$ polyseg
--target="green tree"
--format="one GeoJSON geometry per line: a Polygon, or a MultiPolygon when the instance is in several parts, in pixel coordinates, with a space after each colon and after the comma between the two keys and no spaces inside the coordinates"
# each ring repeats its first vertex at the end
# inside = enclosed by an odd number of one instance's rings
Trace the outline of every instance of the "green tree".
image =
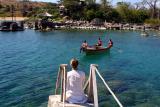
{"type": "Polygon", "coordinates": [[[122,20],[124,22],[132,23],[135,16],[133,14],[132,7],[130,3],[126,2],[118,2],[117,4],[117,8],[116,8],[118,12],[119,13],[122,20]]]}
{"type": "Polygon", "coordinates": [[[149,6],[150,8],[151,14],[151,18],[156,18],[157,16],[157,6],[159,2],[160,4],[160,0],[143,0],[143,3],[149,6]]]}
{"type": "Polygon", "coordinates": [[[108,0],[100,0],[102,7],[104,7],[108,6],[109,3],[108,0]]]}
{"type": "Polygon", "coordinates": [[[90,21],[95,18],[95,11],[93,10],[88,10],[86,13],[86,19],[90,21]]]}

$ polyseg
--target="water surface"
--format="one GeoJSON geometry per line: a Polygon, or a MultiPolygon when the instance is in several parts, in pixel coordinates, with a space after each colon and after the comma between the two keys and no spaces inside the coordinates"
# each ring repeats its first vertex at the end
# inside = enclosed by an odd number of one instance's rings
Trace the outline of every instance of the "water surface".
{"type": "MultiPolygon", "coordinates": [[[[79,70],[84,70],[88,75],[89,71],[89,66],[92,62],[99,65],[99,70],[112,89],[116,94],[122,103],[126,107],[158,107],[160,104],[160,65],[159,67],[160,59],[160,47],[160,36],[155,32],[150,32],[150,37],[144,37],[140,36],[140,32],[132,31],[64,31],[42,32],[38,32],[31,30],[26,30],[23,32],[0,32],[0,99],[0,103],[1,107],[8,107],[12,106],[19,107],[36,107],[38,106],[43,107],[47,106],[48,96],[54,93],[55,84],[58,68],[60,64],[65,63],[69,64],[70,59],[74,57],[78,58],[80,62],[79,70]],[[105,54],[97,55],[86,56],[85,54],[79,53],[79,47],[83,40],[87,40],[90,45],[94,44],[98,41],[98,37],[101,37],[105,46],[111,37],[115,46],[109,51],[111,52],[105,54]]],[[[99,98],[100,105],[103,106],[115,107],[118,105],[116,103],[99,80],[98,82],[99,98]]]]}

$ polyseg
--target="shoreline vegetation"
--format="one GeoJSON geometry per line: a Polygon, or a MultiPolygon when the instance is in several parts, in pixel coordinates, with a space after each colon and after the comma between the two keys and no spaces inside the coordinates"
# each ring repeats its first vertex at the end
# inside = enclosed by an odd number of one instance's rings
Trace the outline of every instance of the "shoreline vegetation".
{"type": "Polygon", "coordinates": [[[138,2],[134,4],[129,2],[117,2],[116,6],[113,6],[112,3],[106,0],[102,0],[98,3],[94,0],[61,0],[57,3],[37,2],[32,1],[28,0],[20,0],[22,1],[14,0],[7,0],[3,1],[0,1],[0,21],[23,21],[25,26],[23,27],[28,28],[44,31],[48,31],[56,29],[97,29],[104,30],[108,29],[115,30],[144,30],[142,31],[149,30],[160,30],[160,7],[158,7],[158,3],[160,3],[159,1],[155,0],[141,0],[138,2]]]}
{"type": "MultiPolygon", "coordinates": [[[[160,26],[152,26],[149,24],[144,24],[128,23],[117,23],[103,22],[99,23],[101,24],[96,24],[96,22],[92,21],[93,22],[85,21],[78,21],[68,20],[64,22],[51,22],[49,23],[53,26],[52,27],[48,27],[42,28],[42,26],[40,20],[37,22],[37,20],[35,21],[29,21],[31,20],[27,17],[14,17],[13,20],[19,22],[23,22],[21,21],[25,22],[24,27],[28,29],[31,29],[43,31],[60,30],[68,30],[66,29],[71,30],[69,29],[74,30],[74,29],[76,30],[80,29],[81,30],[139,30],[143,31],[148,30],[158,30],[158,31],[160,30],[160,26]]],[[[0,17],[0,21],[12,21],[12,17],[0,17]]]]}

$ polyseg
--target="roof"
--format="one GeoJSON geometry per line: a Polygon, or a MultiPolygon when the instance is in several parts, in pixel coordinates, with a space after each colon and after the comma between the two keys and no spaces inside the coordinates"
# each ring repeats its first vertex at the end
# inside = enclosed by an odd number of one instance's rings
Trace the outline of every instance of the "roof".
{"type": "Polygon", "coordinates": [[[40,15],[43,16],[48,17],[52,17],[52,15],[47,12],[44,13],[40,15]]]}

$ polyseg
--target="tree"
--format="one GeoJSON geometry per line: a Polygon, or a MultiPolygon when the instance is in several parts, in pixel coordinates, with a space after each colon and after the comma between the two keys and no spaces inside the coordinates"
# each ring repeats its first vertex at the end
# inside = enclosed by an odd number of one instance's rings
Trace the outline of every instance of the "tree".
{"type": "Polygon", "coordinates": [[[101,0],[101,4],[103,8],[104,7],[108,5],[108,1],[106,0],[101,0]]]}
{"type": "Polygon", "coordinates": [[[86,19],[90,21],[95,18],[95,14],[94,10],[88,10],[86,13],[86,19]]]}
{"type": "Polygon", "coordinates": [[[96,2],[96,0],[85,0],[87,4],[95,4],[96,2]]]}
{"type": "Polygon", "coordinates": [[[67,10],[67,15],[71,17],[72,18],[78,17],[76,15],[76,13],[80,13],[78,12],[82,11],[82,6],[81,8],[80,1],[78,0],[63,0],[62,2],[65,7],[67,10]]]}
{"type": "Polygon", "coordinates": [[[157,14],[156,16],[157,10],[157,5],[160,1],[160,0],[143,0],[143,3],[147,4],[150,8],[151,12],[151,18],[156,18],[157,14]]]}
{"type": "Polygon", "coordinates": [[[131,19],[129,19],[133,17],[132,16],[130,9],[129,10],[130,4],[126,2],[118,2],[117,4],[117,8],[116,8],[118,12],[119,13],[121,18],[123,22],[130,22],[131,19]]]}

